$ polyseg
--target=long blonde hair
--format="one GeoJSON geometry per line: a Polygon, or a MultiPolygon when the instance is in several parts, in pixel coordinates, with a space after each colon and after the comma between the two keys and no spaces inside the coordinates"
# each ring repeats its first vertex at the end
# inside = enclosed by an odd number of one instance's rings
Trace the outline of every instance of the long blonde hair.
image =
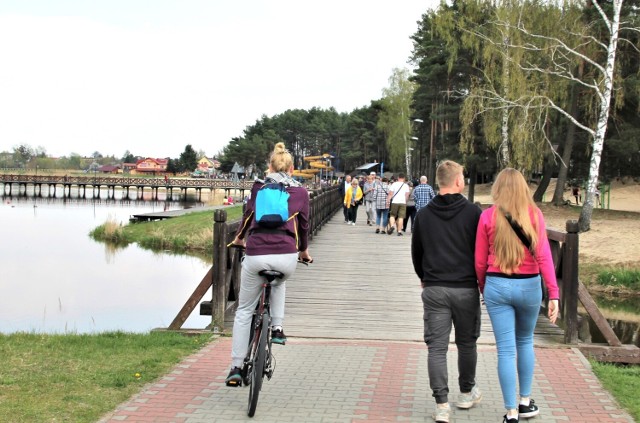
{"type": "Polygon", "coordinates": [[[273,172],[289,172],[293,165],[293,159],[291,155],[286,148],[284,142],[278,142],[275,146],[270,158],[270,167],[273,172]]]}
{"type": "Polygon", "coordinates": [[[505,217],[505,213],[509,213],[514,221],[520,225],[524,233],[531,241],[531,248],[534,252],[538,241],[536,228],[538,223],[537,207],[533,199],[527,183],[523,175],[514,168],[505,168],[498,175],[491,191],[495,207],[494,215],[495,221],[495,238],[494,243],[495,265],[505,274],[513,274],[522,263],[525,257],[525,248],[505,217]],[[534,222],[531,221],[530,210],[534,210],[534,222]]]}

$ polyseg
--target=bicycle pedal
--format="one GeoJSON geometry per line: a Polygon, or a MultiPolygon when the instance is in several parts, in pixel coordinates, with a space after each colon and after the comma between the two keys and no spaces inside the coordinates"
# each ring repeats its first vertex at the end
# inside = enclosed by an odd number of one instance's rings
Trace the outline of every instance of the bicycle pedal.
{"type": "Polygon", "coordinates": [[[234,380],[226,382],[226,386],[233,387],[241,387],[242,385],[242,381],[237,381],[234,380]]]}

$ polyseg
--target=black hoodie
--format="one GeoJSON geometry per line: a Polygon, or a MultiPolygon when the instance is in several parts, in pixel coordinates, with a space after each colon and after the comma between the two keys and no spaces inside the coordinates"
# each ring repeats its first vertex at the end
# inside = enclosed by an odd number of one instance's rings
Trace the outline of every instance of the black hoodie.
{"type": "Polygon", "coordinates": [[[477,225],[481,214],[481,209],[469,201],[461,194],[438,195],[417,213],[412,233],[412,259],[415,272],[424,284],[454,287],[477,287],[477,282],[474,265],[474,254],[477,225]]]}

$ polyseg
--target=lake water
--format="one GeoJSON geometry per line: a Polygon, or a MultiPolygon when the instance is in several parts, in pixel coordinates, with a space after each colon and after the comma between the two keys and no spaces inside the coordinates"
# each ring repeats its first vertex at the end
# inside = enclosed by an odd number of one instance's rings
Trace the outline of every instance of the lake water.
{"type": "MultiPolygon", "coordinates": [[[[7,333],[22,331],[41,333],[87,333],[120,330],[140,333],[169,325],[210,267],[202,259],[168,253],[155,253],[133,245],[122,249],[116,249],[91,239],[88,234],[94,228],[111,219],[126,223],[132,214],[172,210],[185,208],[185,204],[177,201],[137,201],[133,200],[75,199],[0,196],[2,203],[0,207],[0,332],[7,333]]],[[[204,328],[211,322],[210,316],[200,316],[197,307],[182,328],[204,328]]],[[[203,207],[202,203],[190,202],[188,207],[203,207]]],[[[204,299],[211,300],[210,292],[204,299]]]]}

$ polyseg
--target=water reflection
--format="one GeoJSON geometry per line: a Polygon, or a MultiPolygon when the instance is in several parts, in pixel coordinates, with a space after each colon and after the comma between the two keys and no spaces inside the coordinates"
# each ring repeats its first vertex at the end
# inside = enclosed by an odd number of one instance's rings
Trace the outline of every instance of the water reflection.
{"type": "MultiPolygon", "coordinates": [[[[93,241],[88,235],[90,230],[110,219],[126,224],[131,214],[180,209],[186,207],[202,207],[206,204],[180,201],[140,201],[125,199],[121,200],[35,197],[2,197],[0,208],[0,289],[0,333],[23,331],[54,333],[73,332],[80,333],[113,330],[144,332],[154,328],[168,326],[211,265],[199,258],[180,255],[150,252],[133,245],[124,248],[118,248],[93,241]]],[[[211,317],[199,316],[195,310],[183,327],[205,328],[211,317]]]]}
{"type": "MultiPolygon", "coordinates": [[[[609,324],[623,344],[632,344],[640,347],[640,314],[637,313],[640,309],[640,298],[635,297],[623,298],[615,296],[599,295],[592,295],[600,310],[607,319],[609,324]]],[[[580,326],[580,339],[586,342],[599,343],[606,343],[605,339],[600,332],[595,323],[589,316],[581,313],[580,326]]]]}

